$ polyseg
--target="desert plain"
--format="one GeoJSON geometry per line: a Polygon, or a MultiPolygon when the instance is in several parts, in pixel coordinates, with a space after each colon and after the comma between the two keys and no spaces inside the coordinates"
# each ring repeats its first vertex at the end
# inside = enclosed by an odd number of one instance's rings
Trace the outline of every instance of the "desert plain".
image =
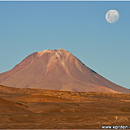
{"type": "Polygon", "coordinates": [[[54,90],[37,89],[21,88],[6,87],[1,85],[0,88],[0,129],[101,129],[105,125],[126,125],[130,126],[130,94],[115,93],[97,92],[74,92],[54,90]]]}

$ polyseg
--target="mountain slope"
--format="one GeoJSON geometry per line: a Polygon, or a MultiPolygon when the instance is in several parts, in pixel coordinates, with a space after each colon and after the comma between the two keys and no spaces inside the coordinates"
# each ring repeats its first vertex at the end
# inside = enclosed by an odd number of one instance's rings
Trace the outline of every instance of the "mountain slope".
{"type": "Polygon", "coordinates": [[[59,49],[55,50],[45,50],[40,52],[36,52],[30,55],[24,59],[21,63],[17,65],[11,70],[0,74],[0,84],[13,87],[26,88],[30,88],[51,89],[56,90],[73,91],[80,91],[84,92],[91,91],[112,92],[130,93],[130,90],[127,89],[117,85],[109,81],[98,74],[97,73],[86,66],[78,59],[69,52],[63,49],[59,49]]]}

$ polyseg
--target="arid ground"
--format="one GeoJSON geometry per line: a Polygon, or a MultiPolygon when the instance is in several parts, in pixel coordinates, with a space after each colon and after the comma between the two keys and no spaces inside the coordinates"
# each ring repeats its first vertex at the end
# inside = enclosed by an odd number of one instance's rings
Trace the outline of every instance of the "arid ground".
{"type": "Polygon", "coordinates": [[[101,129],[101,125],[130,125],[130,94],[124,94],[96,92],[75,92],[59,91],[36,89],[23,89],[15,88],[0,86],[0,128],[3,129],[24,129],[24,128],[28,129],[32,128],[37,129],[91,129],[89,128],[101,129]]]}

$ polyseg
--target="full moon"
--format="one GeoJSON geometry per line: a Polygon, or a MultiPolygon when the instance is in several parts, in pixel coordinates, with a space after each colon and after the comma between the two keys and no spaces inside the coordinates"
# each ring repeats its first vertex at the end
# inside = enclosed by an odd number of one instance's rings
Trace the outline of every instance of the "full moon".
{"type": "Polygon", "coordinates": [[[106,14],[106,16],[105,17],[108,23],[114,23],[118,21],[119,19],[119,14],[117,10],[109,10],[106,14]]]}

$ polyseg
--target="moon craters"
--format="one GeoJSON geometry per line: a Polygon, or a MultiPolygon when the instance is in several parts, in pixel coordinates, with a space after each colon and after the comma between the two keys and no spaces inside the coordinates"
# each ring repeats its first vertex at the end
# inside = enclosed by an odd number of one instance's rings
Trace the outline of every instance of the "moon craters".
{"type": "Polygon", "coordinates": [[[118,21],[119,19],[119,12],[116,10],[109,10],[106,14],[106,16],[105,17],[108,23],[114,23],[118,21]]]}

